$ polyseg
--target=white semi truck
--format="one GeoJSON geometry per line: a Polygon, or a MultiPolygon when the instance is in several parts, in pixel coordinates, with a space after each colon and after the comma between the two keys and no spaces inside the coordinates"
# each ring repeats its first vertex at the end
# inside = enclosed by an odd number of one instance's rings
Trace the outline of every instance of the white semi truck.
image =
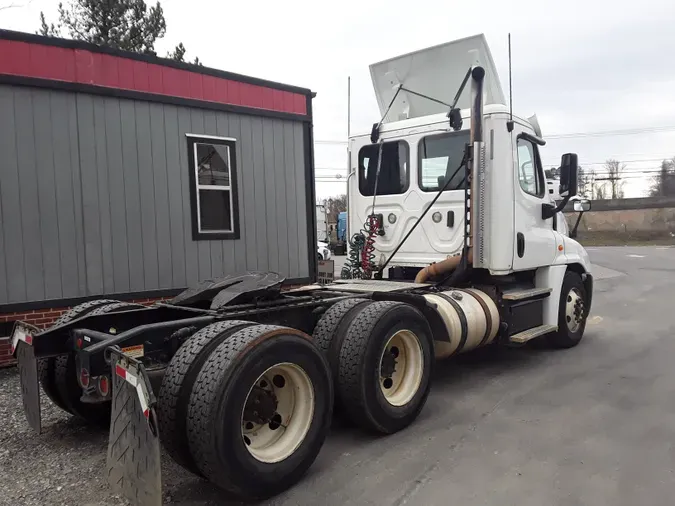
{"type": "Polygon", "coordinates": [[[334,407],[369,432],[390,434],[409,426],[424,407],[431,385],[433,361],[482,346],[518,346],[538,338],[559,349],[579,344],[591,305],[593,286],[589,257],[580,244],[561,233],[556,223],[561,207],[576,191],[577,155],[563,154],[560,173],[562,203],[555,207],[548,197],[540,155],[544,142],[530,121],[509,114],[485,39],[480,35],[370,67],[383,116],[370,133],[350,138],[349,215],[351,235],[349,279],[327,286],[314,285],[281,292],[281,277],[272,273],[253,273],[206,282],[166,303],[147,308],[109,300],[94,301],[74,308],[45,332],[23,323],[16,324],[12,340],[19,363],[24,407],[30,425],[40,431],[40,389],[62,409],[94,423],[111,419],[107,474],[112,487],[138,505],[161,504],[160,444],[183,467],[244,499],[259,499],[276,494],[295,484],[314,461],[328,433],[334,407]]]}

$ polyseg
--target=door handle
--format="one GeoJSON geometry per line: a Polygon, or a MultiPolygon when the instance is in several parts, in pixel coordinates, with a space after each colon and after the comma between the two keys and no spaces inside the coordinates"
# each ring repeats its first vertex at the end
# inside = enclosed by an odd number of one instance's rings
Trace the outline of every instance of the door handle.
{"type": "Polygon", "coordinates": [[[517,253],[519,258],[521,258],[524,256],[525,244],[525,239],[523,234],[519,232],[517,234],[517,253]]]}

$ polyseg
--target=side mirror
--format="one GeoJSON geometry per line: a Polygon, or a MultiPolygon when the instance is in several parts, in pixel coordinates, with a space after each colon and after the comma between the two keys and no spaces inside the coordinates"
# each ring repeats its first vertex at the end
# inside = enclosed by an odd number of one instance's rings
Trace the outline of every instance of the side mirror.
{"type": "Polygon", "coordinates": [[[576,154],[572,153],[562,155],[560,171],[560,180],[559,193],[562,199],[557,206],[547,203],[542,203],[542,219],[546,220],[552,217],[563,209],[570,199],[577,194],[578,158],[576,154]]]}
{"type": "Polygon", "coordinates": [[[578,156],[574,153],[568,153],[563,155],[561,160],[559,193],[561,197],[566,197],[571,198],[577,194],[578,156]]]}
{"type": "Polygon", "coordinates": [[[569,233],[569,237],[576,239],[577,235],[577,230],[579,226],[583,213],[591,209],[591,201],[586,199],[580,199],[574,201],[573,206],[574,211],[579,213],[575,225],[569,233]]]}
{"type": "Polygon", "coordinates": [[[585,199],[583,200],[578,200],[574,201],[573,206],[575,212],[586,212],[591,210],[591,201],[585,199]]]}

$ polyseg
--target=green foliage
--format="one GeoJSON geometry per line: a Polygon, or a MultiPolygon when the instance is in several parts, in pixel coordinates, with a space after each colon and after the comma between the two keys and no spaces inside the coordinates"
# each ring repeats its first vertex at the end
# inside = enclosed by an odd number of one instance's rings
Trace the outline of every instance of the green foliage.
{"type": "MultiPolygon", "coordinates": [[[[187,50],[182,42],[180,42],[173,51],[167,54],[167,58],[182,62],[185,62],[185,55],[187,50]]],[[[202,64],[198,57],[195,58],[192,63],[196,65],[202,66],[202,64]]]]}
{"type": "Polygon", "coordinates": [[[167,54],[167,58],[173,59],[174,60],[183,62],[184,61],[184,57],[187,50],[186,49],[182,42],[176,46],[176,47],[173,52],[171,52],[167,54]]]}
{"type": "Polygon", "coordinates": [[[160,2],[149,8],[143,0],[70,0],[66,7],[61,2],[58,7],[59,19],[57,24],[48,24],[43,13],[40,14],[41,27],[38,33],[42,35],[59,36],[68,36],[74,39],[128,51],[156,55],[154,48],[156,41],[165,35],[166,23],[160,2]]]}

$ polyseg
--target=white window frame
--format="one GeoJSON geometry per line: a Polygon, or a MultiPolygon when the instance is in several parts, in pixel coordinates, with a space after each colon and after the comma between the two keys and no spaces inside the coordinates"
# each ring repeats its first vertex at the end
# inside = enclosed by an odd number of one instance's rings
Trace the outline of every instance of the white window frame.
{"type": "Polygon", "coordinates": [[[235,193],[238,189],[236,183],[236,168],[232,165],[233,155],[232,151],[236,145],[236,138],[194,134],[186,134],[188,141],[192,143],[192,160],[194,181],[193,185],[194,189],[193,212],[196,216],[195,229],[192,236],[196,239],[237,239],[239,234],[237,225],[238,213],[235,208],[238,202],[235,193]],[[199,183],[199,166],[198,145],[219,145],[227,148],[227,160],[226,160],[229,183],[228,185],[205,185],[199,183]],[[230,225],[229,229],[207,230],[202,229],[200,197],[200,191],[229,191],[230,225]],[[207,141],[223,141],[211,143],[207,141]]]}

